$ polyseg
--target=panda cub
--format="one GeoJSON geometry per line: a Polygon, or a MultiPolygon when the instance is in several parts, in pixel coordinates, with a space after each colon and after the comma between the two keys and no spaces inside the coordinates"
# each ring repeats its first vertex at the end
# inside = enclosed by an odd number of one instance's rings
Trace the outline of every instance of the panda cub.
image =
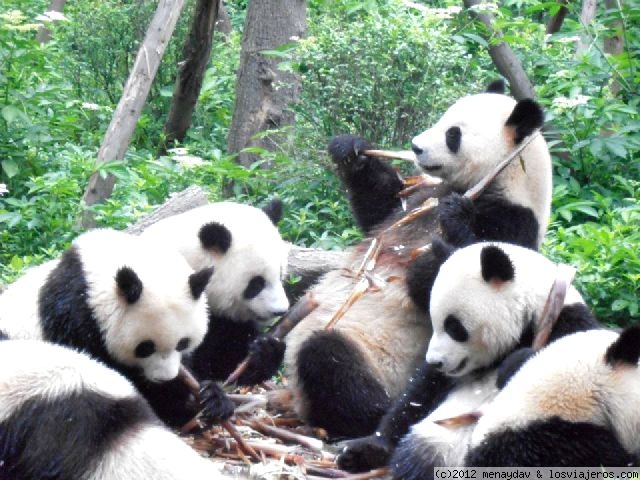
{"type": "MultiPolygon", "coordinates": [[[[192,352],[203,340],[207,326],[207,304],[203,294],[213,270],[208,268],[195,272],[177,252],[161,249],[135,236],[108,229],[96,229],[80,235],[60,258],[31,269],[7,288],[0,297],[0,329],[11,339],[36,339],[64,345],[83,351],[129,378],[147,398],[161,418],[169,423],[185,422],[199,410],[198,405],[189,405],[189,390],[183,385],[174,387],[182,392],[179,398],[164,391],[177,376],[183,355],[192,352]]],[[[203,395],[203,407],[218,410],[219,397],[203,395]]]]}
{"type": "Polygon", "coordinates": [[[395,398],[401,394],[410,376],[423,360],[431,331],[427,313],[429,292],[439,264],[439,250],[435,247],[414,259],[416,249],[430,243],[439,225],[445,239],[458,247],[481,240],[502,240],[537,250],[545,233],[550,212],[551,192],[551,162],[547,145],[542,136],[537,137],[521,153],[522,162],[515,161],[494,180],[491,187],[473,203],[461,195],[487,174],[528,135],[543,124],[543,111],[532,99],[517,101],[503,94],[505,85],[498,82],[491,85],[488,92],[464,97],[453,104],[436,124],[412,140],[418,167],[427,173],[441,177],[444,183],[432,188],[424,188],[404,199],[399,196],[404,186],[396,171],[383,160],[361,154],[369,146],[366,141],[350,135],[332,139],[329,150],[348,195],[355,219],[368,238],[354,248],[352,256],[342,268],[327,272],[312,289],[320,306],[297,325],[287,337],[285,361],[296,410],[307,422],[324,428],[334,437],[370,435],[395,398]],[[384,288],[364,295],[347,310],[334,329],[325,332],[324,327],[353,291],[355,284],[349,273],[357,270],[374,237],[431,197],[439,197],[439,208],[386,235],[374,274],[385,281],[384,288]]]}
{"type": "MultiPolygon", "coordinates": [[[[194,270],[214,266],[215,272],[206,288],[209,311],[208,329],[203,341],[188,358],[187,362],[198,379],[224,380],[252,350],[260,358],[260,362],[252,362],[237,382],[242,385],[252,385],[272,377],[277,371],[283,355],[284,343],[261,333],[268,321],[286,312],[290,305],[282,284],[287,268],[288,245],[284,242],[275,226],[282,216],[282,202],[273,199],[262,209],[231,202],[222,202],[205,205],[159,221],[144,231],[141,236],[146,240],[180,252],[194,270]]],[[[225,415],[231,415],[232,407],[229,401],[225,415]]]]}
{"type": "Polygon", "coordinates": [[[640,327],[634,325],[620,334],[603,329],[577,333],[567,336],[552,343],[524,364],[492,402],[481,409],[481,416],[471,436],[470,447],[464,463],[469,466],[586,466],[598,467],[639,465],[640,459],[640,374],[638,367],[640,352],[640,327]]]}
{"type": "Polygon", "coordinates": [[[228,478],[208,460],[203,458],[183,441],[163,426],[144,399],[124,377],[87,356],[65,347],[35,340],[5,340],[0,342],[0,465],[0,479],[38,480],[46,479],[57,480],[89,479],[94,480],[188,480],[196,478],[228,478]]]}
{"type": "MultiPolygon", "coordinates": [[[[382,420],[379,437],[374,438],[378,446],[385,442],[389,450],[411,424],[426,414],[426,418],[416,423],[400,442],[391,461],[395,478],[407,480],[432,478],[434,466],[462,466],[474,425],[452,428],[440,425],[438,421],[473,412],[492,400],[513,370],[528,357],[539,319],[559,267],[538,253],[512,244],[481,242],[453,252],[440,268],[432,289],[430,309],[433,332],[426,356],[427,363],[413,379],[406,393],[382,420]],[[501,362],[510,355],[509,361],[501,362]]],[[[562,310],[549,338],[550,342],[571,333],[601,328],[575,288],[569,287],[562,310]]],[[[363,461],[351,452],[348,446],[340,463],[363,461]]]]}

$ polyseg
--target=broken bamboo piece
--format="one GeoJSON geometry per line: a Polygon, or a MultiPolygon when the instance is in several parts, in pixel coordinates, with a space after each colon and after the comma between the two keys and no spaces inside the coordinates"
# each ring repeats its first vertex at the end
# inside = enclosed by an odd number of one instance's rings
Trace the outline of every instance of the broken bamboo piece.
{"type": "Polygon", "coordinates": [[[417,161],[415,154],[411,151],[391,151],[375,149],[367,149],[360,152],[365,155],[370,156],[382,158],[403,160],[413,162],[417,161]]]}
{"type": "Polygon", "coordinates": [[[256,419],[238,419],[241,425],[247,426],[265,435],[276,438],[287,443],[295,443],[314,451],[320,453],[323,451],[324,444],[321,440],[296,433],[289,430],[266,424],[256,419]]]}

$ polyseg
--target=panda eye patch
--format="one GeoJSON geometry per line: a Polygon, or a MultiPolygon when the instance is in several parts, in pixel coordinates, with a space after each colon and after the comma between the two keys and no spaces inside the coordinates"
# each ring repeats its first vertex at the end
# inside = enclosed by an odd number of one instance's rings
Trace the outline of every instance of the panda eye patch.
{"type": "Polygon", "coordinates": [[[444,331],[454,340],[458,342],[464,342],[468,340],[469,336],[467,329],[463,326],[461,322],[456,316],[452,315],[448,315],[445,320],[444,325],[444,331]]]}
{"type": "Polygon", "coordinates": [[[249,282],[243,294],[245,299],[251,299],[257,296],[264,288],[266,284],[265,278],[259,275],[253,277],[249,282]]]}
{"type": "Polygon", "coordinates": [[[460,147],[461,141],[461,129],[456,126],[448,128],[445,134],[446,144],[450,151],[454,153],[457,153],[460,147]]]}
{"type": "Polygon", "coordinates": [[[186,337],[185,337],[181,339],[180,339],[176,346],[176,350],[179,351],[183,351],[187,349],[189,347],[190,343],[190,339],[186,337]]]}
{"type": "Polygon", "coordinates": [[[154,342],[150,340],[146,340],[138,344],[136,348],[134,353],[137,358],[146,358],[152,355],[156,350],[154,342]]]}

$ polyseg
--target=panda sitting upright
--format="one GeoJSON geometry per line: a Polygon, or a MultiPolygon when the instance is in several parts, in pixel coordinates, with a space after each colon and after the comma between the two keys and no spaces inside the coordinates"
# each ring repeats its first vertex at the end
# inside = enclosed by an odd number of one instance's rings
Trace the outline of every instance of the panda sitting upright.
{"type": "MultiPolygon", "coordinates": [[[[364,445],[368,445],[370,458],[377,447],[378,459],[385,457],[412,423],[418,421],[398,445],[390,464],[396,478],[406,480],[433,478],[433,467],[463,465],[474,425],[452,427],[437,422],[476,411],[493,399],[512,373],[530,356],[532,342],[558,267],[539,253],[512,244],[480,242],[453,252],[440,268],[431,292],[430,314],[434,331],[426,355],[427,364],[412,380],[408,389],[382,420],[378,434],[366,440],[361,439],[346,447],[339,462],[343,466],[355,469],[369,467],[365,464],[364,445]]],[[[601,328],[575,288],[569,287],[562,309],[549,337],[550,342],[571,333],[601,328]]]]}
{"type": "Polygon", "coordinates": [[[213,272],[211,267],[195,272],[177,252],[160,248],[133,235],[108,229],[95,229],[79,236],[60,258],[30,269],[0,295],[0,330],[11,339],[35,339],[63,345],[83,351],[124,375],[136,384],[164,422],[175,425],[185,422],[204,407],[206,415],[217,417],[221,402],[218,396],[205,390],[201,406],[194,403],[186,386],[176,379],[183,355],[192,351],[203,341],[207,326],[207,306],[203,293],[213,272]],[[162,405],[170,405],[170,409],[164,410],[162,405]]]}
{"type": "MultiPolygon", "coordinates": [[[[282,202],[276,199],[268,203],[263,209],[232,202],[211,203],[161,220],[147,228],[141,235],[143,239],[180,252],[194,270],[212,267],[216,269],[206,288],[209,311],[208,329],[203,342],[184,361],[199,380],[224,380],[251,351],[261,360],[251,362],[245,372],[237,381],[242,385],[253,385],[269,378],[276,373],[283,355],[284,342],[260,333],[268,321],[286,312],[289,302],[282,284],[287,265],[288,245],[284,242],[275,226],[282,216],[282,202]]],[[[207,389],[218,396],[221,405],[217,416],[223,418],[231,415],[234,407],[217,385],[209,382],[207,389]]]]}
{"type": "Polygon", "coordinates": [[[296,410],[307,422],[324,428],[334,437],[352,437],[371,434],[395,397],[400,395],[410,376],[423,360],[431,330],[427,315],[428,295],[439,264],[434,248],[414,259],[416,249],[430,243],[439,225],[446,240],[459,247],[482,239],[507,241],[537,250],[545,233],[550,212],[551,192],[551,162],[547,146],[542,136],[534,139],[521,153],[521,162],[516,160],[496,177],[489,189],[473,203],[461,195],[487,174],[527,136],[543,125],[543,112],[538,104],[529,99],[518,102],[503,94],[504,84],[496,81],[487,92],[462,98],[453,104],[435,125],[412,140],[418,166],[428,173],[443,178],[443,184],[419,190],[406,199],[406,210],[399,195],[404,185],[394,168],[381,160],[361,153],[370,146],[363,139],[347,135],[334,138],[328,149],[346,188],[355,220],[368,237],[353,250],[353,255],[342,268],[328,272],[312,289],[319,306],[293,329],[286,339],[285,363],[296,410]],[[325,332],[324,327],[354,290],[354,280],[348,273],[357,271],[372,239],[430,197],[440,197],[439,208],[408,223],[386,236],[374,273],[386,283],[378,291],[365,294],[347,310],[334,329],[325,332]]]}

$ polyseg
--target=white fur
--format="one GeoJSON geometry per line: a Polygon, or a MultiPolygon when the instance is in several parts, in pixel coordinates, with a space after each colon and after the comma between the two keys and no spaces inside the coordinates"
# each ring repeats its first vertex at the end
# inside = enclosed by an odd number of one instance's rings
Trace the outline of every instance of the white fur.
{"type": "MultiPolygon", "coordinates": [[[[425,167],[441,166],[441,169],[428,172],[460,189],[465,190],[474,185],[513,150],[513,130],[504,126],[517,102],[508,96],[492,93],[482,93],[461,98],[450,107],[435,125],[413,138],[413,144],[422,149],[423,153],[418,156],[418,165],[425,167]],[[454,126],[461,128],[461,140],[459,152],[451,152],[445,142],[445,131],[454,126]]],[[[541,243],[549,221],[552,186],[551,161],[547,145],[541,135],[528,145],[520,155],[526,170],[522,169],[521,162],[516,159],[494,180],[494,184],[502,189],[507,199],[518,204],[532,209],[539,223],[538,243],[541,243]]]]}
{"type": "MultiPolygon", "coordinates": [[[[193,271],[181,255],[169,249],[164,249],[136,236],[110,229],[95,229],[79,236],[73,243],[80,255],[84,275],[88,286],[87,299],[99,328],[103,334],[109,355],[125,365],[141,367],[149,380],[158,382],[172,379],[177,375],[182,353],[189,353],[202,341],[207,328],[207,307],[204,295],[195,301],[190,290],[188,280],[193,271]],[[115,279],[117,271],[124,266],[131,268],[141,280],[143,287],[139,300],[129,305],[117,288],[115,279]],[[136,358],[134,352],[137,345],[144,340],[152,340],[156,346],[156,352],[147,358],[136,358]],[[189,348],[180,353],[176,351],[176,344],[184,337],[191,339],[189,348]]],[[[58,264],[58,259],[29,270],[0,296],[0,327],[10,338],[43,339],[39,313],[38,294],[47,277],[58,264]]]]}
{"type": "Polygon", "coordinates": [[[220,202],[198,207],[181,214],[166,218],[149,227],[142,236],[154,242],[178,250],[195,270],[214,265],[215,272],[207,288],[209,305],[213,313],[225,315],[235,320],[268,319],[287,310],[289,303],[282,285],[287,265],[288,246],[282,239],[277,229],[263,211],[251,206],[230,202],[220,202]],[[201,227],[211,222],[216,222],[225,226],[231,232],[231,246],[226,253],[205,250],[200,243],[198,235],[201,227]],[[266,281],[266,286],[257,296],[249,300],[244,299],[242,294],[251,278],[260,274],[266,281]]]}
{"type": "Polygon", "coordinates": [[[0,329],[13,338],[20,339],[42,339],[42,331],[40,324],[38,297],[40,288],[44,283],[49,274],[58,264],[58,260],[51,260],[41,265],[29,268],[20,278],[11,284],[7,288],[0,296],[0,329]]]}
{"type": "Polygon", "coordinates": [[[474,430],[474,424],[454,427],[439,425],[434,421],[449,419],[473,412],[494,398],[498,392],[496,385],[497,372],[493,371],[478,379],[469,379],[450,393],[444,401],[427,417],[412,427],[409,434],[415,443],[415,448],[420,449],[420,445],[424,445],[426,450],[434,455],[434,466],[462,466],[469,447],[471,436],[474,430]]]}
{"type": "Polygon", "coordinates": [[[89,290],[88,295],[89,303],[104,335],[107,349],[112,356],[126,365],[142,367],[147,379],[160,382],[172,379],[177,375],[182,354],[176,350],[177,343],[183,338],[190,338],[190,346],[181,353],[189,353],[202,341],[207,328],[207,308],[204,296],[194,300],[190,290],[188,280],[193,271],[184,259],[178,254],[135,236],[112,230],[101,229],[88,232],[77,238],[74,245],[78,248],[89,290]],[[129,266],[142,281],[143,289],[139,300],[130,305],[119,293],[115,281],[116,272],[123,266],[129,266]],[[136,358],[134,352],[137,345],[146,339],[154,341],[156,351],[148,358],[136,358]]]}
{"type": "Polygon", "coordinates": [[[586,422],[597,425],[612,428],[627,451],[636,454],[640,454],[640,369],[628,366],[611,367],[604,360],[606,349],[617,339],[618,333],[606,330],[593,330],[576,333],[556,340],[527,362],[523,366],[493,401],[483,408],[483,414],[472,436],[472,445],[476,446],[490,433],[499,431],[505,428],[524,428],[534,420],[543,420],[555,416],[571,422],[586,422]]]}
{"type": "MultiPolygon", "coordinates": [[[[130,383],[121,375],[84,355],[60,346],[43,342],[23,340],[0,341],[0,394],[0,422],[6,418],[28,400],[41,399],[50,401],[60,396],[72,393],[96,392],[115,399],[133,398],[139,395],[130,383]]],[[[83,480],[189,480],[195,478],[226,478],[212,463],[201,457],[178,437],[157,422],[144,423],[128,431],[105,452],[98,452],[99,459],[96,466],[83,480]]],[[[55,451],[56,446],[52,444],[51,449],[55,451]]]]}
{"type": "MultiPolygon", "coordinates": [[[[540,316],[557,272],[557,266],[537,252],[511,244],[495,242],[481,242],[456,251],[441,267],[431,292],[430,312],[433,331],[426,358],[429,363],[443,362],[443,371],[453,376],[463,376],[476,369],[489,366],[516,346],[528,322],[537,320],[540,316]],[[487,282],[482,278],[480,258],[482,249],[490,245],[498,246],[510,259],[515,271],[515,279],[499,283],[487,282]],[[448,315],[456,315],[469,334],[469,339],[464,342],[455,341],[444,331],[444,322],[448,315]],[[452,373],[465,358],[466,366],[459,371],[452,373]]],[[[564,304],[583,303],[581,295],[571,286],[564,304]]]]}

